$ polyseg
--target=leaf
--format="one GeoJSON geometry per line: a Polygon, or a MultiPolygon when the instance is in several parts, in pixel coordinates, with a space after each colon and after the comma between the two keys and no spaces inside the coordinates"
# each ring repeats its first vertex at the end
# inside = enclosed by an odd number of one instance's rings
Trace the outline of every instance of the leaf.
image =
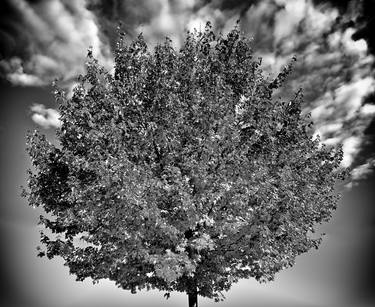
{"type": "Polygon", "coordinates": [[[347,173],[339,168],[343,149],[319,147],[319,139],[314,141],[306,129],[312,124],[301,113],[302,94],[299,90],[287,103],[273,97],[273,91],[283,85],[292,70],[292,65],[287,65],[271,83],[261,70],[261,60],[252,58],[252,43],[239,32],[238,25],[226,35],[215,35],[209,22],[203,32],[188,33],[180,50],[175,50],[169,38],[150,52],[141,34],[129,45],[122,37],[116,45],[114,74],[107,72],[89,50],[85,75],[80,77],[71,98],[54,85],[61,115],[62,126],[57,132],[58,145],[52,144],[39,132],[28,133],[26,146],[35,170],[28,172],[28,190],[23,192],[31,206],[44,209],[39,223],[46,229],[41,234],[43,249],[38,249],[38,256],[61,257],[77,279],[111,279],[120,287],[133,293],[144,288],[167,291],[164,295],[167,299],[172,291],[190,292],[199,288],[199,295],[217,299],[239,279],[254,277],[260,281],[272,280],[277,272],[293,265],[297,256],[319,245],[319,238],[309,237],[316,225],[329,220],[339,200],[334,191],[336,179],[346,179],[347,173]]]}

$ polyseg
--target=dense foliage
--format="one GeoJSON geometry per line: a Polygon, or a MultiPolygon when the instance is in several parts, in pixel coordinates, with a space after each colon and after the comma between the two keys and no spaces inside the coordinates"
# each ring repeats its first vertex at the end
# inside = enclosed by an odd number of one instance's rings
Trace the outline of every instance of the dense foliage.
{"type": "Polygon", "coordinates": [[[72,97],[68,99],[62,90],[55,89],[61,115],[62,126],[57,133],[60,146],[53,146],[39,131],[29,135],[27,148],[36,171],[29,171],[29,205],[42,207],[46,213],[40,219],[40,223],[53,232],[42,231],[40,256],[61,256],[78,281],[90,277],[95,281],[105,278],[115,281],[118,286],[132,291],[155,288],[168,292],[180,291],[219,300],[226,289],[239,279],[253,277],[260,281],[272,280],[276,272],[293,265],[296,256],[318,246],[321,238],[313,234],[315,225],[329,220],[338,198],[334,191],[335,181],[346,176],[339,166],[342,156],[341,148],[328,148],[319,144],[319,139],[312,140],[311,123],[301,112],[302,93],[298,92],[287,102],[273,96],[291,70],[290,64],[274,79],[263,77],[260,59],[253,59],[250,41],[244,37],[236,27],[226,35],[215,35],[209,23],[203,32],[189,32],[181,49],[176,51],[168,38],[150,53],[141,34],[129,46],[121,36],[115,54],[115,72],[111,74],[104,70],[89,51],[86,74],[80,78],[72,97]]]}

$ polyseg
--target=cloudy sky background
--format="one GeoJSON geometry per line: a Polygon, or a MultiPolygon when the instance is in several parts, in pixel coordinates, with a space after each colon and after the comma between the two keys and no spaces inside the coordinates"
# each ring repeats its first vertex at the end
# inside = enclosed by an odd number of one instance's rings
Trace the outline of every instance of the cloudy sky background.
{"type": "Polygon", "coordinates": [[[37,258],[35,248],[39,240],[39,229],[35,226],[39,212],[27,207],[25,200],[20,198],[19,186],[25,184],[25,171],[30,164],[24,150],[26,130],[36,128],[43,131],[51,141],[55,141],[55,130],[59,125],[57,107],[51,94],[51,81],[59,77],[60,84],[70,91],[78,74],[83,73],[86,53],[90,46],[101,64],[111,71],[113,63],[112,51],[116,40],[116,26],[121,22],[129,40],[141,31],[151,47],[169,35],[177,49],[183,41],[186,30],[203,29],[206,21],[211,20],[217,33],[229,31],[240,17],[241,31],[253,38],[256,55],[262,57],[264,73],[273,75],[296,54],[298,60],[294,71],[281,95],[290,95],[300,87],[304,89],[304,112],[311,112],[317,133],[326,144],[344,144],[344,165],[352,168],[355,181],[348,186],[331,222],[321,228],[327,234],[320,249],[298,257],[295,267],[279,274],[275,282],[262,286],[251,280],[238,282],[227,295],[227,300],[218,304],[202,298],[200,306],[297,306],[316,307],[352,306],[365,307],[374,305],[375,273],[375,248],[374,165],[375,82],[373,69],[375,64],[375,44],[371,34],[375,22],[371,15],[375,10],[374,1],[266,0],[259,1],[223,0],[110,0],[75,1],[53,0],[9,0],[0,2],[0,136],[1,152],[0,237],[2,249],[0,273],[3,306],[110,306],[185,306],[187,302],[184,294],[172,294],[171,300],[165,301],[159,292],[144,292],[134,295],[116,288],[113,283],[105,281],[94,286],[88,281],[77,283],[59,259],[49,260],[37,258]]]}

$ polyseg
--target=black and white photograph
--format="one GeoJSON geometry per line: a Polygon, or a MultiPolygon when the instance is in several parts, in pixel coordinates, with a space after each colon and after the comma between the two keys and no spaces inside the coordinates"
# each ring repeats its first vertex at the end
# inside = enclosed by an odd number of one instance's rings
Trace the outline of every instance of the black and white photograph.
{"type": "Polygon", "coordinates": [[[375,33],[375,0],[2,0],[0,4],[0,282],[0,306],[13,307],[367,307],[375,307],[375,33]]]}

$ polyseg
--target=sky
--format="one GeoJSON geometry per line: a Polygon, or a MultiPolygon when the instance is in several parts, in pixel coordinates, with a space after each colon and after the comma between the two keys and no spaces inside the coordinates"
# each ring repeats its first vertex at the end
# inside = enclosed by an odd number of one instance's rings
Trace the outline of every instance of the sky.
{"type": "Polygon", "coordinates": [[[352,170],[353,181],[342,188],[343,196],[330,222],[319,227],[326,235],[320,248],[298,257],[295,266],[278,274],[275,281],[267,284],[259,284],[254,280],[244,280],[234,285],[226,295],[226,300],[220,303],[200,298],[200,306],[320,307],[351,306],[366,307],[375,305],[375,246],[374,166],[375,90],[374,68],[375,58],[375,44],[371,34],[374,21],[371,15],[375,6],[374,1],[246,0],[110,0],[73,1],[63,0],[8,0],[0,2],[0,163],[2,173],[0,192],[0,236],[2,251],[0,258],[1,306],[73,307],[78,306],[187,306],[186,295],[174,292],[169,300],[165,300],[159,291],[141,292],[135,295],[117,288],[112,281],[104,281],[94,286],[90,281],[76,282],[60,259],[36,258],[36,247],[39,243],[39,229],[36,225],[40,211],[28,207],[26,200],[20,197],[20,186],[26,184],[26,169],[31,165],[25,151],[25,136],[28,130],[40,129],[52,142],[56,142],[55,133],[60,124],[58,111],[51,92],[51,82],[58,77],[60,85],[70,92],[78,75],[83,72],[87,51],[90,46],[95,56],[109,72],[113,69],[113,50],[119,20],[129,41],[141,32],[151,48],[169,35],[177,49],[183,41],[186,30],[202,29],[207,21],[211,21],[216,32],[229,31],[239,18],[242,32],[253,39],[254,52],[263,59],[262,64],[265,74],[275,75],[293,56],[297,55],[297,64],[284,89],[278,95],[287,97],[301,87],[304,91],[303,112],[311,112],[316,132],[326,144],[344,144],[344,164],[352,170]]]}

